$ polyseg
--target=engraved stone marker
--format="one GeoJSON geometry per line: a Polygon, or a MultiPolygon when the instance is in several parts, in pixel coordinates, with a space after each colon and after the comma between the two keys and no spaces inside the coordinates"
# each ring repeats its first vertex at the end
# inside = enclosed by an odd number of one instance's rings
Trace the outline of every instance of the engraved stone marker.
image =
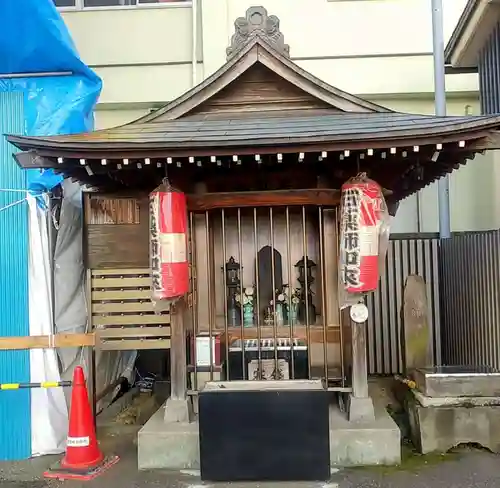
{"type": "Polygon", "coordinates": [[[427,367],[433,365],[433,356],[431,346],[431,332],[428,314],[428,305],[426,293],[426,285],[424,280],[421,276],[415,275],[409,275],[405,284],[403,302],[403,317],[402,340],[403,364],[404,370],[408,372],[416,368],[427,367]]]}

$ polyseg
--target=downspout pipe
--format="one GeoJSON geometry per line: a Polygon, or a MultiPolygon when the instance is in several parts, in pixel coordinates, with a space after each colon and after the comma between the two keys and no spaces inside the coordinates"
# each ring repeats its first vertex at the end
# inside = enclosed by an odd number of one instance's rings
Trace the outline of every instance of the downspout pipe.
{"type": "MultiPolygon", "coordinates": [[[[435,97],[435,112],[437,116],[446,116],[445,68],[444,49],[443,26],[443,13],[442,0],[431,0],[432,4],[432,22],[433,44],[434,75],[435,97]]],[[[445,239],[450,238],[451,231],[450,226],[449,176],[447,175],[438,180],[439,227],[439,234],[441,239],[445,239]]]]}
{"type": "Polygon", "coordinates": [[[192,60],[191,64],[192,78],[192,87],[195,87],[197,84],[197,68],[198,46],[198,0],[192,0],[192,60]]]}
{"type": "Polygon", "coordinates": [[[417,233],[421,233],[422,231],[422,210],[421,197],[421,193],[420,191],[416,193],[416,209],[417,229],[417,233]]]}

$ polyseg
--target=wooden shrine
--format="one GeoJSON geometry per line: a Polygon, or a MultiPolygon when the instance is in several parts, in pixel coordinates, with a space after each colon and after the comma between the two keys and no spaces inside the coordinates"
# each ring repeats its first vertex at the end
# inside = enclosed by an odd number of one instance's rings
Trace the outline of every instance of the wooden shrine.
{"type": "Polygon", "coordinates": [[[386,189],[386,200],[393,214],[401,200],[450,172],[485,149],[498,147],[500,117],[439,117],[398,113],[328,85],[292,62],[277,17],[268,15],[264,7],[252,7],[237,21],[225,64],[205,80],[162,108],[126,125],[84,134],[47,137],[8,136],[8,140],[21,151],[14,156],[22,168],[50,168],[84,184],[85,263],[88,270],[91,321],[99,343],[113,349],[171,348],[172,414],[167,420],[189,420],[188,398],[207,379],[231,378],[230,357],[237,357],[239,379],[250,380],[257,377],[322,379],[327,387],[365,399],[367,391],[364,325],[353,325],[340,312],[337,297],[338,210],[341,184],[362,171],[386,189]],[[169,312],[158,313],[150,302],[148,195],[166,176],[175,188],[187,193],[190,233],[191,293],[169,312]],[[191,345],[203,336],[210,353],[191,345]],[[267,374],[264,365],[275,364],[267,374]]]}

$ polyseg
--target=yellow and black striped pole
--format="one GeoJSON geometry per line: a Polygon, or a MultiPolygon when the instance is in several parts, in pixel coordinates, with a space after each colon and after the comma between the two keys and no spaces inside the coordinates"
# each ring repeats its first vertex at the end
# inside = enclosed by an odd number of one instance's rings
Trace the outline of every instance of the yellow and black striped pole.
{"type": "Polygon", "coordinates": [[[27,389],[42,388],[46,389],[51,388],[66,387],[70,387],[73,383],[70,381],[61,381],[57,382],[52,382],[30,383],[0,383],[0,390],[10,390],[27,389]]]}

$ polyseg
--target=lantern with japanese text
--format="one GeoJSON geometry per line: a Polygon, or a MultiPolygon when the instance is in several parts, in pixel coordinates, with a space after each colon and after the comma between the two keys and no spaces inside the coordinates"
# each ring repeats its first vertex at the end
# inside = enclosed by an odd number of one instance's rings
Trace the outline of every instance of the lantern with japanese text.
{"type": "Polygon", "coordinates": [[[165,301],[169,304],[174,302],[189,291],[189,274],[187,230],[187,210],[185,194],[172,188],[167,180],[166,180],[150,194],[150,261],[152,280],[152,301],[165,301]]]}
{"type": "Polygon", "coordinates": [[[380,185],[366,177],[366,174],[361,174],[345,182],[341,189],[342,193],[341,201],[339,271],[341,300],[340,305],[344,308],[360,301],[363,294],[377,289],[381,267],[384,261],[387,248],[389,225],[389,218],[386,205],[380,185]]]}

